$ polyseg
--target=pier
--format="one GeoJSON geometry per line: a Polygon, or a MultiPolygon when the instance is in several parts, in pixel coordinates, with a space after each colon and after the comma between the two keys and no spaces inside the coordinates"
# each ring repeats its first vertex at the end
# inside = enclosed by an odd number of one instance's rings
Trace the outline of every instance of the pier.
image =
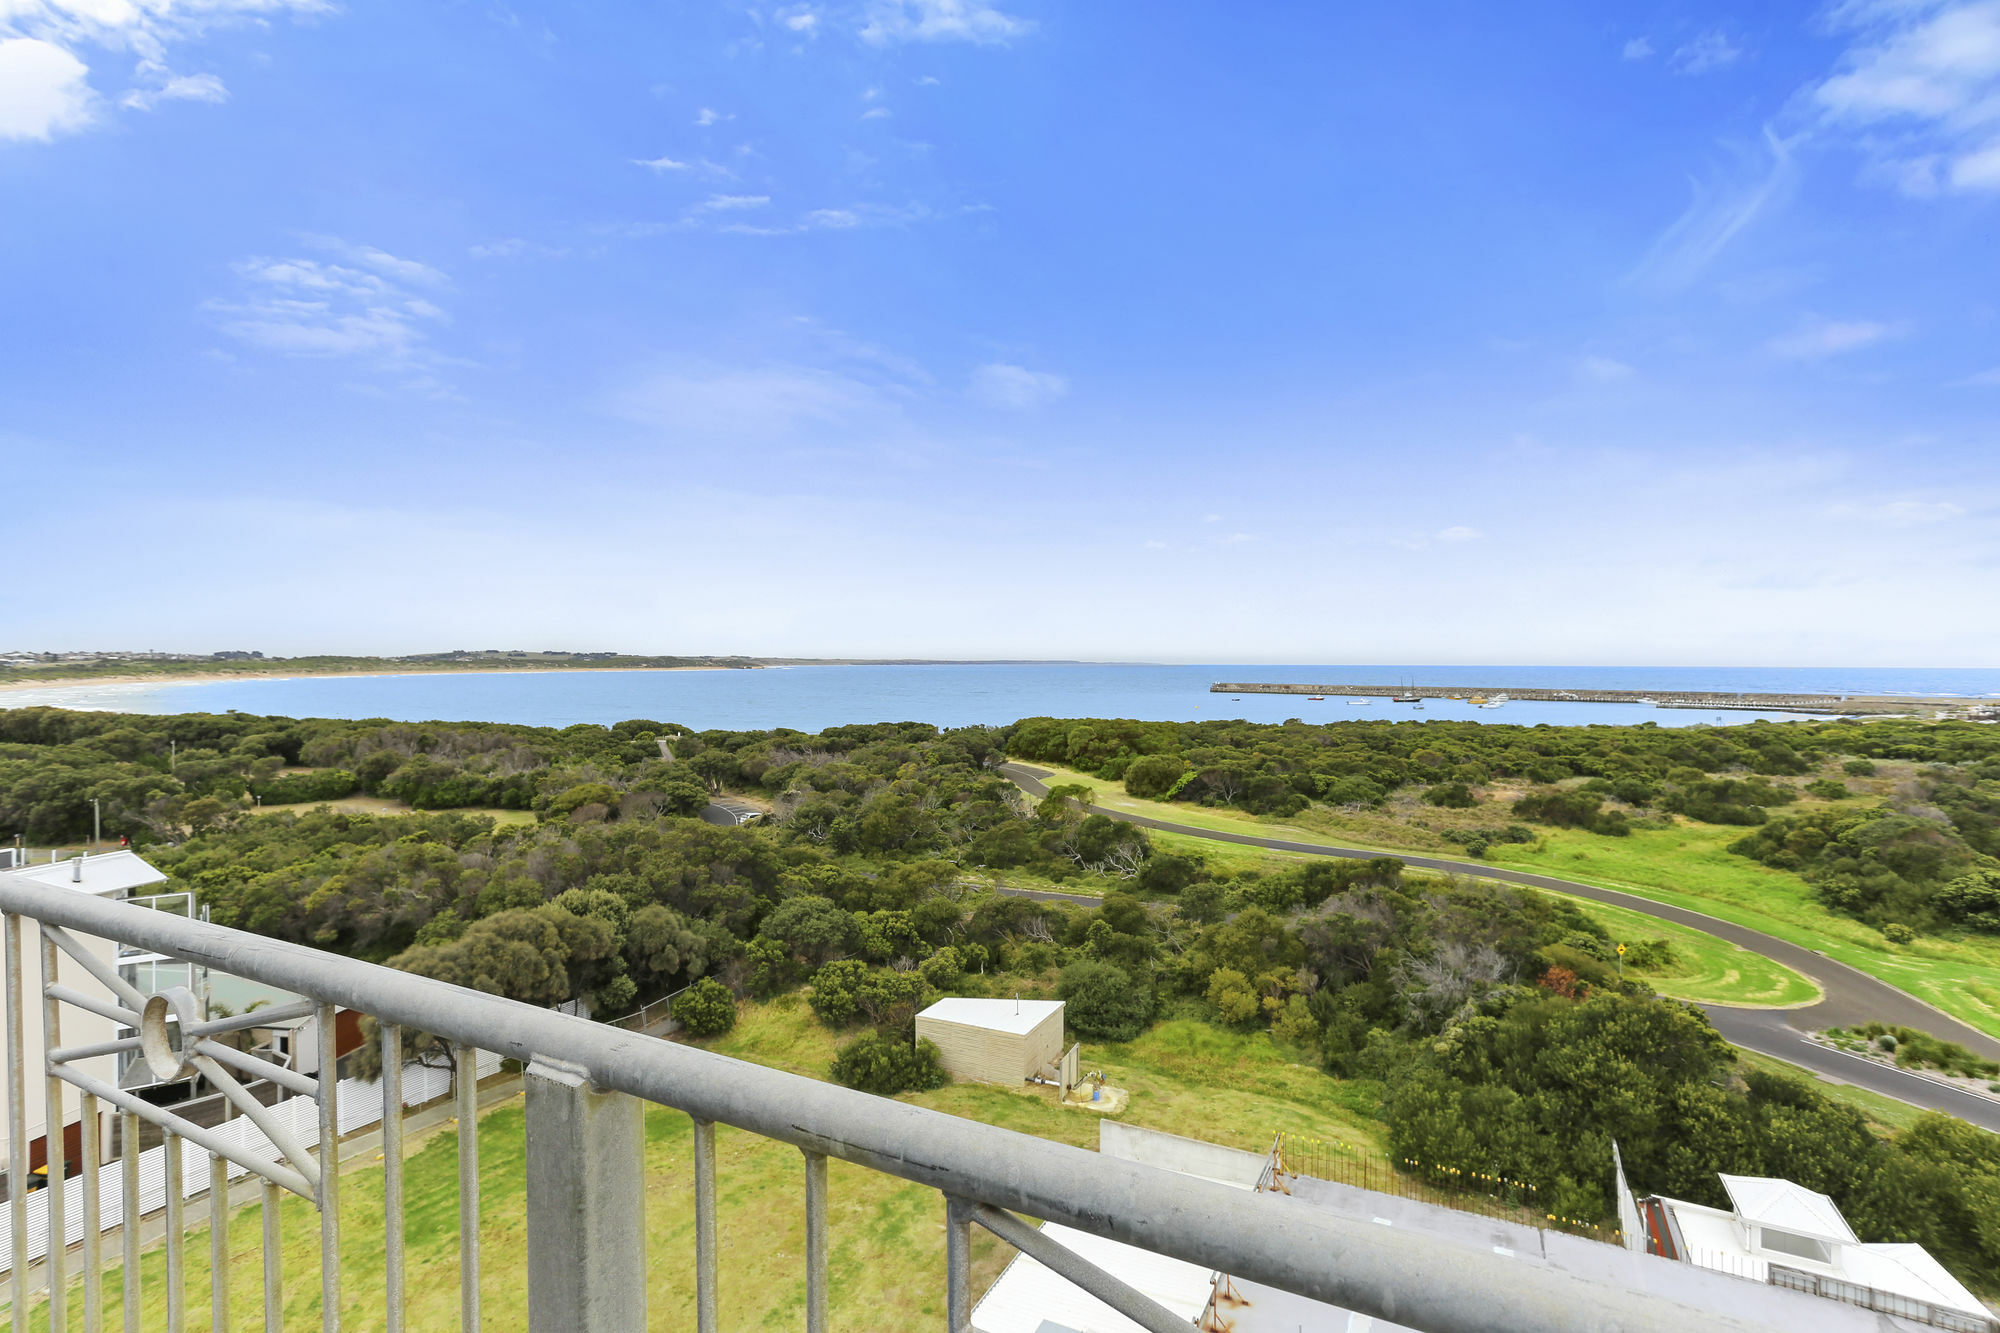
{"type": "Polygon", "coordinates": [[[1781,711],[1844,715],[1859,715],[1929,711],[1959,712],[1968,709],[1973,701],[1884,696],[1685,691],[1608,690],[1507,686],[1407,686],[1225,682],[1211,685],[1210,693],[1392,698],[1457,699],[1504,697],[1517,701],[1645,704],[1664,708],[1781,711]]]}

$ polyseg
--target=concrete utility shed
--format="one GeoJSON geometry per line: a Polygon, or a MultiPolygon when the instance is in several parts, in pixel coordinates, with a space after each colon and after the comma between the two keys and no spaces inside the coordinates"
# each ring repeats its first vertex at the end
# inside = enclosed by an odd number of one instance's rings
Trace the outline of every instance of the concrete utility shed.
{"type": "Polygon", "coordinates": [[[1063,1056],[1064,1002],[1058,1001],[951,997],[942,999],[916,1016],[916,1037],[936,1043],[946,1070],[956,1079],[1014,1085],[1058,1064],[1063,1056]]]}

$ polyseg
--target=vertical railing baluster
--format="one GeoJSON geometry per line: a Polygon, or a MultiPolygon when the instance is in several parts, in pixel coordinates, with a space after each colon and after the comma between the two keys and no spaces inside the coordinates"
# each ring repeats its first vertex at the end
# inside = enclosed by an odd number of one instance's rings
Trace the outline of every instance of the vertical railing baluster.
{"type": "Polygon", "coordinates": [[[229,1188],[228,1161],[217,1154],[210,1154],[209,1216],[210,1220],[211,1320],[214,1333],[226,1333],[229,1321],[229,1188]]]}
{"type": "Polygon", "coordinates": [[[454,1048],[455,1089],[459,1134],[458,1154],[461,1275],[461,1333],[476,1333],[480,1326],[479,1257],[480,1204],[478,1166],[477,1050],[460,1044],[454,1048]]]}
{"type": "Polygon", "coordinates": [[[82,1173],[81,1198],[83,1213],[82,1261],[83,1269],[83,1312],[85,1333],[102,1333],[103,1319],[102,1249],[101,1240],[102,1221],[100,1169],[103,1155],[101,1106],[96,1095],[84,1094],[80,1099],[80,1145],[82,1173]]]}
{"type": "Polygon", "coordinates": [[[718,1333],[716,1278],[715,1122],[694,1118],[694,1160],[696,1207],[696,1244],[698,1333],[718,1333]]]}
{"type": "Polygon", "coordinates": [[[823,1154],[804,1149],[806,1197],[805,1244],[807,1298],[806,1305],[806,1333],[826,1333],[828,1317],[827,1157],[823,1154]]]}
{"type": "Polygon", "coordinates": [[[404,1276],[403,1124],[402,1029],[397,1024],[383,1023],[379,1028],[381,1044],[382,1143],[384,1166],[384,1226],[386,1333],[402,1333],[405,1307],[404,1276]]]}
{"type": "Polygon", "coordinates": [[[336,1006],[324,1002],[316,1007],[317,1023],[320,1141],[319,1145],[322,1327],[325,1333],[337,1333],[340,1322],[341,1277],[340,1271],[338,1203],[339,1145],[336,1006]]]}
{"type": "MultiPolygon", "coordinates": [[[[50,1072],[45,1079],[45,1134],[47,1251],[45,1261],[49,1295],[48,1333],[65,1333],[67,1311],[66,1234],[66,1117],[64,1113],[64,1081],[50,1072]]],[[[53,939],[40,931],[39,921],[36,928],[40,939],[44,1033],[43,1038],[44,1064],[46,1070],[46,1053],[60,1048],[61,1034],[60,1002],[46,994],[47,988],[57,982],[60,952],[53,939]]]]}
{"type": "Polygon", "coordinates": [[[165,1235],[166,1327],[169,1333],[183,1333],[185,1323],[184,1222],[183,1169],[182,1139],[171,1133],[164,1135],[163,1156],[165,1187],[165,1235]]]}
{"type": "Polygon", "coordinates": [[[6,979],[7,1087],[9,1111],[9,1179],[11,1234],[10,1300],[16,1333],[24,1333],[28,1326],[27,1269],[27,1200],[30,1175],[28,1153],[24,1000],[21,934],[24,920],[17,914],[4,915],[4,943],[6,979]]]}
{"type": "Polygon", "coordinates": [[[120,1136],[122,1164],[122,1197],[121,1216],[123,1325],[126,1333],[139,1333],[141,1308],[140,1220],[142,1213],[140,1166],[139,1115],[128,1110],[120,1116],[120,1136]]]}
{"type": "Polygon", "coordinates": [[[266,1333],[280,1333],[283,1323],[283,1303],[281,1269],[281,1233],[280,1228],[282,1196],[281,1187],[267,1180],[262,1187],[262,1215],[264,1322],[266,1333]]]}
{"type": "Polygon", "coordinates": [[[947,1333],[967,1333],[970,1327],[971,1308],[970,1279],[971,1257],[971,1234],[970,1205],[957,1196],[946,1195],[947,1333]]]}

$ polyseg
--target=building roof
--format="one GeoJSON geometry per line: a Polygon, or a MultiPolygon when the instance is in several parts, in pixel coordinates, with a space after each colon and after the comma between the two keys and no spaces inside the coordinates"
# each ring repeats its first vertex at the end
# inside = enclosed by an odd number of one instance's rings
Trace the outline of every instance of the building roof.
{"type": "Polygon", "coordinates": [[[1682,1257],[1695,1266],[1765,1283],[1773,1266],[1815,1275],[1966,1312],[1991,1316],[1984,1305],[1919,1244],[1859,1243],[1832,1199],[1783,1179],[1720,1176],[1737,1209],[1735,1213],[1665,1198],[1688,1252],[1682,1257]],[[1758,1247],[1762,1236],[1748,1234],[1748,1228],[1766,1226],[1828,1242],[1826,1261],[1758,1247]]]}
{"type": "Polygon", "coordinates": [[[1954,1277],[1919,1243],[1875,1243],[1857,1246],[1844,1255],[1844,1276],[1867,1287],[1918,1297],[1935,1304],[1975,1313],[1989,1313],[1976,1296],[1954,1277]]]}
{"type": "Polygon", "coordinates": [[[919,1019],[927,1018],[1021,1035],[1031,1032],[1052,1014],[1060,1015],[1064,1008],[1063,1001],[946,997],[918,1014],[919,1019]]]}
{"type": "MultiPolygon", "coordinates": [[[[975,1307],[971,1322],[975,1333],[1041,1333],[1050,1325],[1074,1333],[1146,1333],[1143,1327],[1026,1255],[1017,1253],[1000,1278],[975,1307]]],[[[1213,1275],[1210,1269],[1051,1223],[1042,1227],[1042,1234],[1151,1298],[1192,1325],[1209,1304],[1213,1275]]]]}
{"type": "Polygon", "coordinates": [[[1749,1224],[1772,1227],[1847,1244],[1859,1243],[1857,1238],[1830,1197],[1783,1179],[1723,1175],[1719,1177],[1739,1217],[1749,1224]]]}
{"type": "Polygon", "coordinates": [[[54,887],[100,895],[120,894],[165,883],[168,877],[133,851],[123,849],[0,872],[32,880],[54,887]]]}

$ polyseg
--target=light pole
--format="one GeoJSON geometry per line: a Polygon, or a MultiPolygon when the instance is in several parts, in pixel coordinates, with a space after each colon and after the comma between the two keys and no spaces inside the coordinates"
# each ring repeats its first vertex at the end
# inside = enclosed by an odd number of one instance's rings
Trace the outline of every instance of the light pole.
{"type": "Polygon", "coordinates": [[[96,854],[99,849],[99,843],[101,835],[101,803],[99,798],[90,798],[93,806],[93,827],[92,854],[96,854]]]}

